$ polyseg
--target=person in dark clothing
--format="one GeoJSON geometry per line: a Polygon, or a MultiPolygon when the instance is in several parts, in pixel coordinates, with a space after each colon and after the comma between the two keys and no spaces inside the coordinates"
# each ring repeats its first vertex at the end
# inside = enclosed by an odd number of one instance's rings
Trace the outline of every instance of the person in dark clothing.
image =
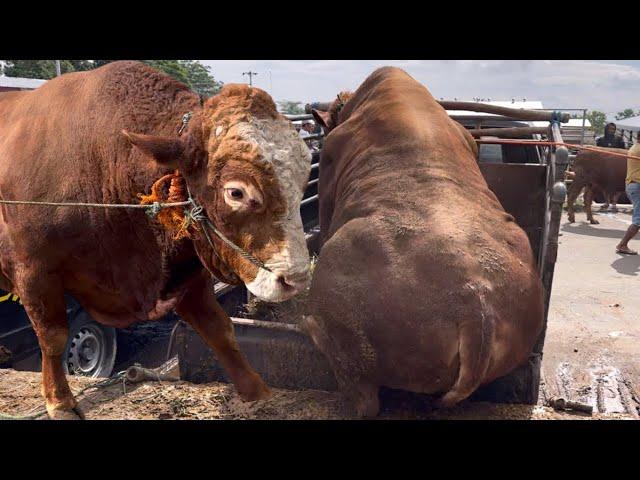
{"type": "Polygon", "coordinates": [[[605,134],[597,140],[597,146],[601,147],[605,147],[620,148],[627,149],[623,139],[619,136],[615,136],[616,130],[616,125],[613,123],[608,123],[605,127],[605,134]]]}
{"type": "MultiPolygon", "coordinates": [[[[600,147],[609,147],[627,149],[627,147],[622,137],[615,135],[617,126],[613,123],[608,123],[604,130],[605,134],[597,140],[596,144],[600,147]]],[[[601,211],[607,211],[612,205],[612,211],[617,213],[617,206],[616,206],[618,195],[610,194],[605,193],[605,203],[600,208],[601,211]]]]}

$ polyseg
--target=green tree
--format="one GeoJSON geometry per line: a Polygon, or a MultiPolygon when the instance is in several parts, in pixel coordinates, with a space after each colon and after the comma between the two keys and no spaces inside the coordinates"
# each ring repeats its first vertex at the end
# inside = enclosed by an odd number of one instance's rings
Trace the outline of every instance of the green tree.
{"type": "MultiPolygon", "coordinates": [[[[5,66],[3,71],[6,76],[13,77],[17,77],[41,79],[50,79],[56,76],[55,60],[5,60],[5,66]]],[[[75,70],[72,61],[66,60],[61,60],[61,73],[67,73],[75,70]]]]}
{"type": "Polygon", "coordinates": [[[162,71],[177,80],[189,86],[189,73],[187,69],[181,64],[179,60],[145,60],[144,63],[158,70],[162,71]]]}
{"type": "Polygon", "coordinates": [[[283,100],[277,102],[279,106],[282,113],[289,114],[293,115],[304,114],[304,109],[301,105],[302,102],[299,102],[283,100]]]}
{"type": "MultiPolygon", "coordinates": [[[[197,61],[191,60],[142,60],[148,65],[167,74],[186,85],[201,96],[206,97],[216,94],[222,87],[223,83],[215,79],[210,71],[210,67],[204,65],[197,61]]],[[[2,71],[6,76],[45,79],[50,79],[56,76],[55,60],[6,60],[2,71]]],[[[61,60],[61,73],[76,71],[85,71],[100,67],[115,60],[61,60]]]]}
{"type": "Polygon", "coordinates": [[[591,124],[595,134],[598,135],[604,135],[604,127],[606,123],[606,114],[600,111],[592,110],[587,113],[587,118],[591,124]]]}
{"type": "Polygon", "coordinates": [[[615,115],[616,120],[621,120],[623,119],[632,117],[636,115],[636,114],[633,110],[633,109],[628,108],[621,112],[619,112],[615,115]]]}
{"type": "Polygon", "coordinates": [[[180,62],[188,72],[188,83],[189,87],[202,97],[209,97],[219,92],[223,85],[223,83],[214,79],[210,71],[210,67],[204,65],[197,61],[185,60],[180,62]]]}

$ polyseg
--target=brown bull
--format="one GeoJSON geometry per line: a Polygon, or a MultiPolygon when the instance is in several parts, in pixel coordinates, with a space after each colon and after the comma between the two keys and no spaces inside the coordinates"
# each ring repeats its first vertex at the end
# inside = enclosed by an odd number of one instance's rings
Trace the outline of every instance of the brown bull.
{"type": "MultiPolygon", "coordinates": [[[[606,205],[613,204],[614,210],[618,199],[625,191],[625,181],[627,170],[626,158],[593,151],[583,150],[578,152],[573,167],[574,172],[573,181],[568,191],[567,200],[568,219],[570,223],[575,223],[575,215],[574,204],[581,191],[585,188],[584,203],[588,221],[592,224],[600,223],[594,219],[591,207],[592,206],[594,190],[600,190],[604,193],[606,205]]],[[[616,148],[601,148],[626,155],[627,150],[616,148]]]]}
{"type": "Polygon", "coordinates": [[[310,313],[304,323],[314,341],[330,362],[340,387],[360,415],[376,415],[379,409],[378,392],[380,386],[433,394],[444,394],[440,403],[446,407],[464,399],[480,386],[512,371],[529,357],[543,325],[543,290],[527,235],[504,209],[488,187],[477,165],[474,139],[454,122],[424,87],[400,69],[387,67],[373,72],[352,96],[342,95],[328,112],[315,112],[316,119],[329,131],[322,153],[320,175],[320,221],[323,245],[311,284],[310,313]]]}
{"type": "MultiPolygon", "coordinates": [[[[213,249],[200,228],[189,227],[189,235],[177,235],[141,210],[105,209],[2,205],[0,219],[0,288],[18,293],[35,329],[42,351],[43,392],[51,418],[75,418],[80,414],[63,373],[62,357],[68,334],[64,296],[65,291],[73,295],[98,322],[121,328],[136,322],[158,319],[173,309],[211,345],[244,400],[262,399],[270,393],[260,376],[254,372],[238,348],[230,319],[215,300],[212,274],[229,283],[244,282],[254,295],[270,301],[283,301],[306,287],[309,265],[299,207],[310,169],[310,153],[287,119],[278,114],[271,98],[262,90],[241,85],[228,85],[201,106],[199,97],[182,84],[138,62],[116,62],[92,71],[63,75],[30,92],[0,94],[0,195],[1,199],[59,202],[90,202],[106,204],[138,203],[140,194],[168,196],[184,200],[188,190],[217,228],[231,241],[264,263],[270,271],[256,267],[212,234],[213,249]],[[158,179],[170,174],[171,187],[150,189],[158,179]],[[194,113],[185,130],[178,136],[181,119],[186,112],[194,113]]],[[[180,217],[181,209],[170,213],[180,217]]]]}

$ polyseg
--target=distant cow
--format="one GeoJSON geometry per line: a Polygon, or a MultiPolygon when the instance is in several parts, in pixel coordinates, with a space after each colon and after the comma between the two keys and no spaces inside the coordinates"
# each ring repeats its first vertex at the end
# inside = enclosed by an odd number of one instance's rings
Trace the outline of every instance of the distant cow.
{"type": "MultiPolygon", "coordinates": [[[[625,157],[616,156],[594,151],[583,150],[578,152],[573,165],[574,174],[572,183],[568,191],[567,202],[568,219],[571,224],[575,222],[574,204],[581,191],[585,188],[584,201],[587,218],[592,225],[600,223],[594,219],[591,207],[595,189],[603,192],[607,204],[611,203],[615,208],[618,198],[625,192],[625,183],[627,163],[625,157]]],[[[607,151],[626,154],[628,150],[616,148],[608,148],[600,147],[607,151]]]]}
{"type": "Polygon", "coordinates": [[[543,290],[527,235],[505,211],[488,186],[476,162],[476,145],[471,135],[451,119],[426,88],[400,69],[387,67],[373,72],[352,96],[342,94],[328,112],[313,112],[328,133],[322,150],[319,186],[321,239],[323,243],[310,288],[310,314],[303,322],[317,346],[328,358],[339,385],[360,416],[378,414],[378,391],[380,386],[441,395],[441,404],[447,407],[466,398],[480,386],[508,373],[528,360],[543,325],[543,290]]]}
{"type": "Polygon", "coordinates": [[[271,301],[283,301],[304,289],[308,283],[309,261],[299,209],[310,171],[310,152],[288,120],[277,113],[274,102],[264,91],[244,85],[228,85],[201,106],[199,96],[172,78],[137,62],[115,62],[90,72],[72,73],[55,78],[32,92],[0,93],[0,198],[8,200],[118,204],[157,199],[186,200],[189,192],[211,221],[227,238],[266,265],[260,269],[212,234],[212,249],[201,227],[185,226],[183,208],[163,211],[153,220],[141,210],[0,205],[0,288],[18,293],[37,334],[42,352],[43,395],[51,418],[76,418],[81,415],[65,378],[62,363],[68,332],[64,296],[67,291],[99,322],[121,328],[136,322],[161,318],[174,308],[211,346],[244,400],[264,399],[270,391],[239,350],[229,317],[215,300],[212,274],[228,283],[243,283],[258,297],[271,301]],[[189,122],[181,119],[190,111],[193,115],[189,122]]]}

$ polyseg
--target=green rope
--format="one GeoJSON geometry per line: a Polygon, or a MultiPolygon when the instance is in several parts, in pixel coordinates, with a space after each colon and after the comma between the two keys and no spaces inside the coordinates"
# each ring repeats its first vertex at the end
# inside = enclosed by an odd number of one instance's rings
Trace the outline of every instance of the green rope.
{"type": "Polygon", "coordinates": [[[159,211],[165,208],[177,207],[189,205],[190,201],[166,203],[155,202],[151,205],[131,204],[112,204],[90,203],[68,202],[48,202],[28,201],[6,200],[0,200],[0,204],[21,205],[51,206],[56,207],[81,207],[104,208],[110,208],[145,209],[147,214],[152,217],[155,217],[159,211]]]}

